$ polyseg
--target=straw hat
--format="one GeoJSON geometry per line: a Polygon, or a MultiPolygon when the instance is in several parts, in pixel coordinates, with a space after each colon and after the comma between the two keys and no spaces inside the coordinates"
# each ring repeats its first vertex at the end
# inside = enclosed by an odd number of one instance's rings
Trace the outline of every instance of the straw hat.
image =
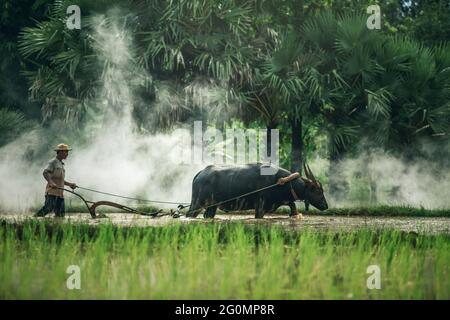
{"type": "Polygon", "coordinates": [[[61,143],[60,145],[59,143],[54,151],[68,151],[72,150],[67,144],[61,143]]]}

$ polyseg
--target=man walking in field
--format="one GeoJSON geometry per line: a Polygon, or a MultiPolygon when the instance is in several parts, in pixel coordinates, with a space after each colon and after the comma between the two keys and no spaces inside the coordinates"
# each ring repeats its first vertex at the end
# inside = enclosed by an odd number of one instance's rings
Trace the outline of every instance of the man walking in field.
{"type": "Polygon", "coordinates": [[[64,163],[61,161],[66,159],[70,150],[67,144],[60,143],[56,149],[56,157],[50,161],[44,170],[43,175],[47,183],[45,195],[45,205],[34,215],[37,217],[43,217],[47,214],[53,211],[56,217],[64,217],[65,213],[65,208],[63,192],[64,186],[68,186],[74,189],[77,187],[75,183],[65,181],[65,174],[64,163]]]}

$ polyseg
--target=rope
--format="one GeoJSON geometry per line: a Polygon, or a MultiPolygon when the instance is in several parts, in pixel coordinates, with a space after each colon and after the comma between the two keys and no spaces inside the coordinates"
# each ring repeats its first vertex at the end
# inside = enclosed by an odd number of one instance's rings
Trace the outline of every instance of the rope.
{"type": "MultiPolygon", "coordinates": [[[[77,188],[88,191],[92,192],[111,196],[126,199],[145,202],[161,203],[170,204],[178,204],[178,213],[175,212],[178,216],[183,215],[179,211],[191,204],[189,203],[184,203],[164,201],[160,201],[130,197],[101,191],[87,188],[79,186],[77,188]]],[[[206,206],[200,207],[194,211],[200,210],[207,209],[211,207],[218,206],[222,205],[222,204],[236,200],[258,192],[272,188],[279,184],[275,183],[274,184],[261,188],[255,190],[232,198],[222,201],[206,206]]],[[[146,214],[141,212],[137,210],[126,207],[126,209],[132,209],[128,211],[132,211],[144,215],[150,215],[155,217],[162,211],[159,211],[155,214],[146,214]]],[[[86,204],[89,203],[94,204],[94,202],[85,200],[79,195],[72,191],[62,188],[58,188],[75,194],[81,198],[86,204]]]]}
{"type": "Polygon", "coordinates": [[[272,188],[278,185],[277,183],[264,187],[251,192],[246,193],[242,195],[219,202],[211,205],[202,207],[196,210],[208,209],[208,208],[216,206],[220,206],[220,205],[231,201],[236,200],[243,197],[256,193],[267,189],[272,188]]]}
{"type": "Polygon", "coordinates": [[[189,204],[191,203],[181,202],[183,203],[178,202],[160,201],[155,200],[143,199],[125,196],[120,195],[106,192],[96,190],[83,187],[79,186],[76,187],[83,190],[85,190],[96,193],[107,195],[111,196],[125,199],[138,201],[145,202],[161,203],[168,204],[189,204]]]}
{"type": "MultiPolygon", "coordinates": [[[[83,187],[77,185],[77,189],[78,188],[92,192],[121,198],[126,199],[145,202],[161,203],[170,204],[178,204],[183,208],[191,203],[185,203],[164,201],[160,201],[130,197],[101,191],[83,187]]],[[[218,206],[222,205],[222,204],[230,202],[264,190],[272,188],[278,185],[277,183],[261,188],[255,190],[235,197],[222,201],[207,206],[206,205],[196,210],[200,210],[207,209],[211,207],[218,206]]]]}

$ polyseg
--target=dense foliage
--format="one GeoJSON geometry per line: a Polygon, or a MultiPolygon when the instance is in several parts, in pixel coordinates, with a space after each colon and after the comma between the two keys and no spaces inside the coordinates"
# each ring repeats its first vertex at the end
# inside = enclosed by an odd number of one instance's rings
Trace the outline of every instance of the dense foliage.
{"type": "Polygon", "coordinates": [[[12,1],[4,1],[1,19],[2,56],[0,97],[4,108],[0,121],[2,132],[12,132],[1,144],[10,141],[14,135],[9,118],[21,122],[23,117],[42,120],[45,126],[57,119],[80,127],[97,94],[105,66],[115,61],[98,61],[94,31],[100,23],[113,29],[113,19],[132,34],[132,67],[146,70],[151,76],[135,88],[134,116],[141,130],[160,131],[181,123],[191,123],[193,119],[202,119],[220,127],[242,121],[247,126],[262,126],[281,129],[283,163],[297,169],[309,152],[325,152],[331,161],[339,161],[345,154],[357,152],[362,142],[411,158],[424,155],[422,145],[447,146],[450,121],[450,51],[447,42],[450,31],[450,1],[381,1],[382,30],[369,30],[366,26],[367,6],[374,1],[261,0],[99,1],[31,1],[18,5],[12,1]],[[82,27],[79,31],[65,28],[66,8],[77,3],[82,9],[82,27]],[[216,94],[204,105],[194,98],[198,86],[214,89],[216,94]],[[181,103],[153,103],[160,100],[162,89],[171,96],[184,95],[181,103]],[[325,138],[328,143],[324,150],[319,150],[318,140],[325,138]],[[13,110],[24,113],[11,116],[13,110]],[[29,99],[23,99],[28,88],[29,99]]]}

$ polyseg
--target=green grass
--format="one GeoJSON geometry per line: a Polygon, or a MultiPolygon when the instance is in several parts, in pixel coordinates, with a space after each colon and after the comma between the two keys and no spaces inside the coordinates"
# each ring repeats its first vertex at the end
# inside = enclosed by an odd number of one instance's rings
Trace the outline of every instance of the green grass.
{"type": "Polygon", "coordinates": [[[339,232],[295,231],[259,225],[243,225],[238,223],[182,224],[148,228],[115,226],[108,224],[96,226],[31,220],[17,224],[0,221],[0,295],[1,299],[172,299],[198,298],[243,299],[450,299],[450,235],[424,235],[394,231],[377,231],[363,230],[346,233],[339,232]],[[381,290],[369,290],[366,286],[368,265],[379,265],[381,269],[381,290]],[[68,276],[66,270],[69,265],[78,265],[81,270],[81,290],[67,290],[66,283],[68,276]]]}
{"type": "MultiPolygon", "coordinates": [[[[343,216],[388,216],[431,217],[450,217],[450,209],[430,209],[420,208],[405,206],[374,206],[372,207],[362,207],[340,208],[331,208],[322,212],[315,209],[310,210],[310,214],[325,215],[330,216],[334,215],[343,216]]],[[[299,210],[304,213],[304,210],[299,210]]]]}

